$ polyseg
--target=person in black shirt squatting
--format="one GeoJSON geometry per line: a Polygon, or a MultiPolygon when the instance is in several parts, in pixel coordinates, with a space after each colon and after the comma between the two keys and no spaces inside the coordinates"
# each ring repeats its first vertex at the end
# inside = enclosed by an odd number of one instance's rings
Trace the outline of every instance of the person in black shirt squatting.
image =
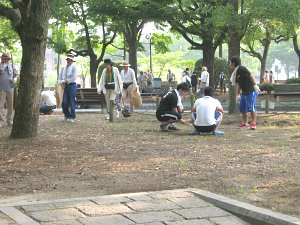
{"type": "Polygon", "coordinates": [[[188,92],[188,88],[187,84],[184,82],[178,85],[176,89],[173,90],[168,92],[161,100],[156,112],[156,118],[163,123],[160,126],[162,131],[176,130],[180,129],[173,123],[178,122],[179,122],[183,124],[188,124],[188,123],[182,120],[182,116],[181,113],[183,112],[183,108],[181,100],[181,96],[183,96],[188,92]]]}
{"type": "Polygon", "coordinates": [[[258,96],[259,88],[254,78],[246,67],[241,66],[241,59],[235,56],[230,59],[230,67],[233,71],[230,80],[234,87],[238,83],[237,98],[240,98],[240,106],[239,108],[243,118],[243,122],[238,127],[248,127],[253,130],[257,129],[256,128],[256,118],[257,120],[256,100],[258,96]],[[250,112],[252,120],[250,126],[248,123],[248,118],[247,113],[250,112]],[[240,96],[241,90],[242,92],[240,96]]]}

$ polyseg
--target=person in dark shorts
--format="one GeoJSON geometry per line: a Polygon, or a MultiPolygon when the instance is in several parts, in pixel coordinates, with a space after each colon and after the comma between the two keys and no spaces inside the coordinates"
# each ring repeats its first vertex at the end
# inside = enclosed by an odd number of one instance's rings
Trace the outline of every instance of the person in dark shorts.
{"type": "Polygon", "coordinates": [[[213,98],[213,92],[214,92],[212,87],[209,86],[204,88],[204,97],[200,98],[196,100],[192,109],[192,116],[193,124],[196,130],[192,133],[189,134],[211,133],[215,135],[223,135],[225,131],[220,131],[219,128],[220,125],[222,120],[224,111],[219,100],[213,98]]]}
{"type": "Polygon", "coordinates": [[[178,85],[176,89],[173,90],[168,92],[161,100],[156,112],[156,117],[161,123],[160,127],[162,131],[176,130],[180,129],[173,123],[179,122],[183,124],[187,124],[188,123],[184,121],[183,122],[181,113],[183,112],[183,108],[181,100],[181,97],[185,95],[188,91],[188,87],[186,83],[184,82],[178,85]]]}

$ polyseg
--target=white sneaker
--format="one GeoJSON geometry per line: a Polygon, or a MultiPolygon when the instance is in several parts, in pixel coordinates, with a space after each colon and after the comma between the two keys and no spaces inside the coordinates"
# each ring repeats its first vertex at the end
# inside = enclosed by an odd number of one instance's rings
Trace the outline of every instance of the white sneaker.
{"type": "Polygon", "coordinates": [[[110,118],[109,114],[106,114],[105,117],[106,120],[109,120],[110,118]]]}
{"type": "Polygon", "coordinates": [[[67,122],[72,123],[76,122],[75,121],[74,119],[67,119],[67,122]]]}
{"type": "Polygon", "coordinates": [[[116,118],[119,118],[120,116],[120,112],[118,111],[116,111],[116,118]]]}

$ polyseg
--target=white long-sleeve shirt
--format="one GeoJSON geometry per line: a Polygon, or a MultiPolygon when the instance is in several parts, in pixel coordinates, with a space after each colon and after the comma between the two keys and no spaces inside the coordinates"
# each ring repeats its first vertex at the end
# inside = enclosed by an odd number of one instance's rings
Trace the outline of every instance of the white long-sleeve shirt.
{"type": "Polygon", "coordinates": [[[59,76],[58,83],[65,83],[63,82],[71,83],[76,82],[77,78],[77,72],[76,68],[73,64],[73,62],[71,65],[63,67],[61,71],[59,76]]]}

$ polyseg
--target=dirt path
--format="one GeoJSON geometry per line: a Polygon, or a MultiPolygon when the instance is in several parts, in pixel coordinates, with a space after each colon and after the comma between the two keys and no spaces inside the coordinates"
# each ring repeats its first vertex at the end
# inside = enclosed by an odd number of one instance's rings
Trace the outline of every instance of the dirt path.
{"type": "Polygon", "coordinates": [[[132,117],[116,119],[114,124],[104,120],[104,114],[78,114],[78,121],[73,124],[61,122],[62,115],[40,116],[39,133],[38,138],[16,140],[8,139],[10,129],[5,127],[0,128],[0,190],[2,203],[13,200],[61,198],[69,197],[146,191],[194,187],[225,195],[243,201],[284,213],[300,217],[300,165],[299,161],[300,115],[284,115],[260,116],[257,130],[253,131],[237,128],[240,117],[226,115],[222,127],[226,132],[224,136],[205,135],[196,137],[186,135],[192,127],[182,126],[180,131],[165,133],[159,131],[159,124],[153,115],[145,114],[136,114],[132,117]]]}

